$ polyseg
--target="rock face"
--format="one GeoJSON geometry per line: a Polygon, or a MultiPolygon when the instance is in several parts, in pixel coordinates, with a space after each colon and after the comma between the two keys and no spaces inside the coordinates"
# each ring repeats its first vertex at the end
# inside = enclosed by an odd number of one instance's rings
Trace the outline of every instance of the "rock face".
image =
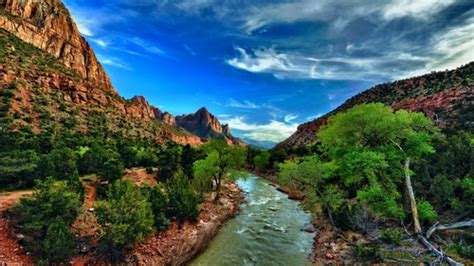
{"type": "Polygon", "coordinates": [[[343,112],[359,104],[375,102],[380,102],[392,106],[395,110],[404,109],[411,111],[423,112],[432,119],[435,124],[441,127],[447,127],[471,130],[474,128],[474,62],[472,62],[455,70],[440,72],[436,72],[422,76],[394,82],[378,85],[353,97],[348,100],[338,108],[323,116],[310,122],[300,125],[295,133],[283,142],[277,145],[277,148],[294,147],[315,143],[316,139],[316,134],[320,127],[327,123],[328,118],[332,115],[339,112],[343,112]]]}
{"type": "Polygon", "coordinates": [[[24,41],[33,45],[49,53],[80,75],[80,77],[88,81],[106,91],[115,92],[109,78],[100,64],[90,46],[80,34],[78,29],[65,7],[60,1],[54,0],[0,0],[0,9],[4,9],[0,16],[0,27],[15,35],[24,41]]]}
{"type": "Polygon", "coordinates": [[[243,142],[239,139],[235,138],[231,135],[229,125],[221,125],[220,121],[204,107],[201,107],[196,113],[192,114],[177,116],[175,119],[175,123],[179,126],[204,139],[220,138],[224,138],[229,144],[236,145],[243,145],[243,142]]]}
{"type": "Polygon", "coordinates": [[[129,100],[123,99],[114,89],[108,76],[98,61],[92,49],[80,33],[65,6],[58,0],[0,0],[0,50],[4,53],[0,53],[0,90],[12,88],[11,93],[14,97],[4,106],[0,106],[0,118],[6,117],[13,118],[8,128],[16,130],[26,125],[31,126],[38,133],[51,126],[68,127],[72,125],[85,133],[92,130],[97,130],[134,137],[154,139],[158,142],[172,141],[182,144],[198,145],[211,138],[224,136],[230,143],[239,143],[230,134],[228,127],[222,127],[219,121],[204,108],[190,116],[183,116],[179,124],[174,116],[153,106],[142,96],[136,96],[129,100]]]}

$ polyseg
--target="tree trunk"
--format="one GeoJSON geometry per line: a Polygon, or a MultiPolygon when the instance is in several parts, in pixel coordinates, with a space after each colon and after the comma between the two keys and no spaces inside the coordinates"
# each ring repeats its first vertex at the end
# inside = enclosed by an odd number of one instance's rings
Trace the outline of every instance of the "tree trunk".
{"type": "Polygon", "coordinates": [[[221,179],[220,177],[218,180],[217,178],[216,189],[216,195],[214,199],[215,202],[219,201],[220,197],[221,180],[221,179]]]}
{"type": "Polygon", "coordinates": [[[417,234],[421,234],[422,232],[421,226],[418,217],[417,207],[412,185],[411,181],[410,172],[410,159],[408,156],[405,161],[405,170],[404,168],[405,174],[405,184],[407,189],[408,195],[410,202],[410,206],[413,218],[415,233],[417,234]]]}

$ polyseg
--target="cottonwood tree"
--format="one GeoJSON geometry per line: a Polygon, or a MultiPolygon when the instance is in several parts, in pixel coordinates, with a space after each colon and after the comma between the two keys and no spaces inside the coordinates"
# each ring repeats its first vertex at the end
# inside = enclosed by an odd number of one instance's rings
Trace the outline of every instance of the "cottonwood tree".
{"type": "Polygon", "coordinates": [[[418,217],[417,206],[412,186],[410,165],[412,161],[420,159],[425,155],[436,152],[431,144],[432,136],[436,131],[430,120],[421,113],[410,112],[403,110],[394,112],[391,108],[379,103],[371,103],[357,106],[345,112],[334,115],[329,120],[328,124],[322,127],[318,134],[318,138],[329,157],[342,167],[341,171],[344,175],[343,179],[346,185],[362,185],[373,190],[379,186],[383,188],[380,192],[386,192],[396,195],[396,184],[402,175],[404,179],[404,184],[407,192],[406,196],[409,202],[416,233],[421,233],[421,228],[418,217]]]}
{"type": "Polygon", "coordinates": [[[241,176],[240,170],[245,163],[245,152],[242,148],[230,146],[224,140],[214,140],[203,146],[203,149],[207,155],[205,159],[199,160],[194,163],[193,168],[194,175],[204,183],[208,180],[213,181],[216,193],[215,200],[218,201],[220,197],[221,182],[224,178],[235,179],[241,176]]]}

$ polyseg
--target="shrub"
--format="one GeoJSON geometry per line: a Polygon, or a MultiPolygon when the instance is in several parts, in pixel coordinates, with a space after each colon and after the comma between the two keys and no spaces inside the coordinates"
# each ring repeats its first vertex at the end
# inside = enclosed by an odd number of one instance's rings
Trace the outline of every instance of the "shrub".
{"type": "Polygon", "coordinates": [[[182,175],[178,175],[175,177],[170,179],[166,184],[166,188],[169,199],[170,216],[175,216],[179,222],[184,222],[185,220],[196,221],[199,215],[199,211],[198,206],[199,202],[199,198],[192,189],[186,177],[182,175]]]}
{"type": "Polygon", "coordinates": [[[429,202],[424,200],[421,200],[417,202],[417,206],[419,218],[420,222],[434,222],[437,218],[437,213],[429,202]]]}
{"type": "Polygon", "coordinates": [[[370,260],[379,260],[381,257],[380,251],[379,251],[378,247],[373,247],[366,245],[357,245],[353,247],[354,256],[356,257],[365,260],[363,261],[370,260]]]}
{"type": "Polygon", "coordinates": [[[147,174],[152,174],[154,172],[152,167],[151,166],[147,166],[149,167],[146,167],[146,170],[147,174]]]}
{"type": "Polygon", "coordinates": [[[101,179],[105,181],[113,182],[113,181],[121,179],[124,173],[124,167],[122,161],[118,159],[110,159],[104,163],[98,170],[98,174],[101,179]]]}
{"type": "Polygon", "coordinates": [[[401,230],[397,229],[396,229],[387,228],[382,230],[382,235],[381,237],[382,241],[383,241],[389,244],[395,244],[399,245],[401,243],[403,235],[403,233],[401,230]]]}
{"type": "Polygon", "coordinates": [[[163,192],[160,186],[149,187],[151,186],[144,186],[143,189],[144,193],[147,197],[147,198],[151,205],[153,211],[154,217],[154,225],[157,229],[162,231],[167,229],[168,225],[169,225],[169,221],[167,217],[168,204],[168,200],[167,195],[163,192]]]}
{"type": "Polygon", "coordinates": [[[55,262],[66,259],[74,247],[73,237],[69,233],[68,229],[75,221],[82,203],[79,196],[75,191],[71,190],[67,181],[57,181],[49,178],[42,182],[38,182],[32,197],[22,198],[19,204],[13,208],[11,212],[13,225],[19,225],[20,232],[26,236],[27,249],[36,254],[41,259],[47,262],[55,262]]]}
{"type": "Polygon", "coordinates": [[[42,244],[43,248],[42,249],[41,257],[48,261],[55,262],[59,262],[64,260],[71,256],[74,250],[75,246],[75,242],[74,235],[69,231],[68,227],[63,220],[57,217],[48,227],[45,238],[42,244]]]}
{"type": "Polygon", "coordinates": [[[134,186],[131,181],[118,180],[109,186],[106,199],[97,203],[96,215],[98,222],[104,230],[104,234],[101,239],[102,243],[102,247],[105,251],[109,251],[113,255],[112,259],[118,259],[123,249],[130,247],[135,243],[141,240],[153,230],[154,219],[153,212],[151,205],[138,187],[134,186]]]}

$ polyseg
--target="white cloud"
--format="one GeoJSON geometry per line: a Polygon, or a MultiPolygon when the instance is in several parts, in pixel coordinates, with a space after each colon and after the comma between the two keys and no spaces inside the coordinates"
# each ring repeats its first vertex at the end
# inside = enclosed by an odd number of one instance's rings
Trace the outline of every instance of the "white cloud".
{"type": "Polygon", "coordinates": [[[285,115],[284,120],[286,123],[289,123],[293,120],[299,117],[297,116],[299,115],[291,114],[287,114],[289,115],[285,115]]]}
{"type": "Polygon", "coordinates": [[[153,43],[147,41],[137,37],[131,39],[131,42],[146,51],[153,54],[160,55],[165,55],[165,52],[160,48],[153,43]]]}
{"type": "Polygon", "coordinates": [[[288,137],[295,132],[298,125],[297,123],[288,123],[272,120],[266,124],[262,124],[246,123],[245,118],[240,116],[241,117],[233,117],[228,119],[224,119],[221,123],[229,124],[230,128],[247,132],[243,134],[244,137],[259,141],[269,141],[278,142],[282,141],[288,137]]]}
{"type": "Polygon", "coordinates": [[[416,0],[418,1],[410,0],[395,0],[383,9],[383,16],[386,20],[390,20],[402,17],[409,16],[419,19],[426,19],[432,16],[448,6],[455,2],[454,0],[416,0]]]}
{"type": "Polygon", "coordinates": [[[296,0],[287,2],[270,4],[262,6],[250,8],[245,10],[247,14],[244,18],[242,29],[249,34],[268,25],[282,23],[291,23],[299,21],[330,21],[333,28],[339,31],[347,26],[349,22],[362,17],[367,18],[372,15],[382,21],[388,21],[399,18],[409,16],[415,19],[426,19],[436,14],[451,4],[456,0],[407,0],[375,1],[371,0],[351,1],[315,0],[296,0]]]}
{"type": "Polygon", "coordinates": [[[333,100],[336,98],[336,94],[330,93],[326,96],[328,96],[328,99],[332,101],[333,100]]]}
{"type": "Polygon", "coordinates": [[[92,41],[101,47],[106,48],[110,45],[110,42],[106,40],[102,39],[93,39],[92,37],[92,41]]]}
{"type": "Polygon", "coordinates": [[[253,54],[248,54],[246,50],[239,47],[235,47],[235,50],[239,52],[241,58],[236,58],[230,59],[226,61],[231,66],[251,72],[257,72],[280,71],[288,71],[293,67],[286,55],[281,53],[277,53],[273,48],[265,48],[253,50],[253,54]]]}
{"type": "Polygon", "coordinates": [[[245,109],[257,109],[262,107],[252,102],[247,100],[241,101],[237,101],[233,99],[229,99],[229,101],[227,105],[225,106],[230,107],[245,109]]]}
{"type": "Polygon", "coordinates": [[[120,59],[109,57],[103,55],[97,54],[98,59],[101,64],[110,66],[127,70],[131,70],[131,68],[129,66],[124,63],[120,61],[120,59]]]}

